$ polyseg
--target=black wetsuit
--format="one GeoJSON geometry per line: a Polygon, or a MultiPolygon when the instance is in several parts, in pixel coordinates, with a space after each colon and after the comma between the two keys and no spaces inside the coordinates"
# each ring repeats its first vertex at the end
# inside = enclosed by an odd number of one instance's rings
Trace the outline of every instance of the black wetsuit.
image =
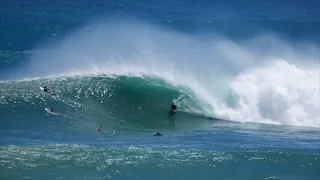
{"type": "Polygon", "coordinates": [[[158,131],[157,134],[153,135],[156,136],[162,136],[162,133],[161,135],[158,131]]]}

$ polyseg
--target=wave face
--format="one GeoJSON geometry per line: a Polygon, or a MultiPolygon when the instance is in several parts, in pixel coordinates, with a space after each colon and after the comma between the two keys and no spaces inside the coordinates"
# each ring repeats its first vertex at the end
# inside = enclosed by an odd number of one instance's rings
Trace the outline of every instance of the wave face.
{"type": "MultiPolygon", "coordinates": [[[[192,115],[217,118],[237,122],[245,122],[314,127],[320,127],[320,105],[319,74],[320,68],[317,59],[320,55],[319,46],[305,43],[293,46],[289,43],[267,34],[259,36],[246,41],[235,41],[219,35],[209,36],[195,36],[179,33],[141,22],[128,20],[120,23],[116,22],[106,24],[102,22],[91,23],[84,28],[63,38],[58,42],[42,45],[36,48],[41,50],[32,52],[30,59],[19,66],[5,71],[1,75],[1,107],[28,106],[39,111],[46,106],[54,106],[59,112],[84,120],[99,121],[107,117],[112,117],[110,124],[117,120],[121,121],[126,118],[139,119],[143,113],[145,124],[157,122],[149,120],[165,116],[172,101],[178,101],[179,111],[192,115]],[[59,98],[53,99],[44,94],[40,95],[38,90],[40,85],[46,85],[54,89],[59,98]]],[[[123,127],[133,128],[136,124],[132,121],[132,125],[123,127]]],[[[23,112],[28,114],[32,112],[23,112]]]]}
{"type": "MultiPolygon", "coordinates": [[[[121,130],[133,131],[138,130],[138,131],[149,130],[153,128],[158,128],[163,126],[163,119],[172,117],[169,113],[171,103],[174,99],[178,100],[185,95],[178,90],[160,80],[144,78],[121,76],[114,77],[100,76],[94,77],[82,77],[64,78],[36,80],[21,82],[9,82],[1,85],[2,98],[0,102],[5,113],[8,109],[12,114],[7,116],[17,116],[17,112],[24,117],[35,117],[36,122],[28,121],[31,127],[47,118],[47,115],[43,109],[52,107],[59,114],[51,117],[67,118],[69,124],[65,125],[76,129],[76,131],[88,129],[96,128],[99,123],[106,127],[121,130]],[[49,87],[57,95],[53,96],[49,93],[43,92],[39,87],[45,86],[49,87]],[[81,121],[86,126],[81,125],[81,121]]],[[[179,107],[183,111],[184,107],[179,107]]],[[[9,123],[19,123],[11,121],[9,123]]],[[[176,105],[180,106],[179,101],[176,105]]],[[[53,120],[50,117],[49,122],[53,120]]],[[[33,129],[32,127],[27,128],[33,129]]]]}

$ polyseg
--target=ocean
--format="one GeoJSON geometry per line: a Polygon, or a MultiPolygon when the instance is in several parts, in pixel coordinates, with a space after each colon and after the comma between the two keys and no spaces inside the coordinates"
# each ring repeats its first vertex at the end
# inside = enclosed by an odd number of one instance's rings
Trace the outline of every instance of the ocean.
{"type": "Polygon", "coordinates": [[[77,0],[36,1],[6,0],[0,2],[0,159],[0,180],[43,179],[91,180],[102,179],[166,179],[265,180],[269,179],[288,180],[320,180],[320,2],[315,0],[254,1],[250,0],[229,1],[161,0],[140,1],[126,0],[111,1],[95,0],[91,1],[77,0]],[[171,103],[178,105],[176,114],[170,111],[171,103]],[[50,88],[48,92],[41,90],[44,86],[50,88]],[[154,136],[158,131],[163,136],[154,136]],[[102,131],[97,131],[101,124],[102,131]]]}

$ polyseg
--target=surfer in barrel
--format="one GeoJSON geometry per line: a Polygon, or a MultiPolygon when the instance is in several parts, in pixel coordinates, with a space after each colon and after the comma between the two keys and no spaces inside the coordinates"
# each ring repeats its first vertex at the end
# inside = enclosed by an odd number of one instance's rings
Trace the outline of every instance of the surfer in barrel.
{"type": "Polygon", "coordinates": [[[175,102],[172,102],[171,107],[170,113],[175,114],[177,111],[177,106],[178,102],[182,101],[184,99],[185,95],[183,94],[178,98],[177,99],[175,102]]]}
{"type": "Polygon", "coordinates": [[[174,116],[176,113],[177,109],[177,105],[172,102],[171,107],[171,108],[168,114],[169,114],[168,119],[173,120],[174,116]]]}
{"type": "Polygon", "coordinates": [[[171,111],[175,113],[177,110],[177,104],[176,106],[173,102],[171,105],[171,111]]]}

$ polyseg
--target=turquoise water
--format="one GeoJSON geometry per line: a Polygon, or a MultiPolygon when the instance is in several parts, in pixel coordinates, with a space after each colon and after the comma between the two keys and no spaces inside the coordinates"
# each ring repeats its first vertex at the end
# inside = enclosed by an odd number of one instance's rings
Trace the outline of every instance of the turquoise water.
{"type": "Polygon", "coordinates": [[[89,1],[18,1],[2,2],[0,40],[0,179],[182,179],[309,179],[319,179],[320,159],[320,95],[319,36],[319,2],[293,0],[268,2],[240,1],[233,2],[225,1],[115,1],[89,1]],[[178,105],[178,111],[174,114],[169,111],[172,101],[178,105]],[[55,96],[39,90],[46,85],[55,96]],[[54,113],[47,113],[44,108],[54,108],[54,113]],[[96,132],[100,124],[104,132],[96,132]],[[163,136],[152,136],[159,131],[163,136]]]}

